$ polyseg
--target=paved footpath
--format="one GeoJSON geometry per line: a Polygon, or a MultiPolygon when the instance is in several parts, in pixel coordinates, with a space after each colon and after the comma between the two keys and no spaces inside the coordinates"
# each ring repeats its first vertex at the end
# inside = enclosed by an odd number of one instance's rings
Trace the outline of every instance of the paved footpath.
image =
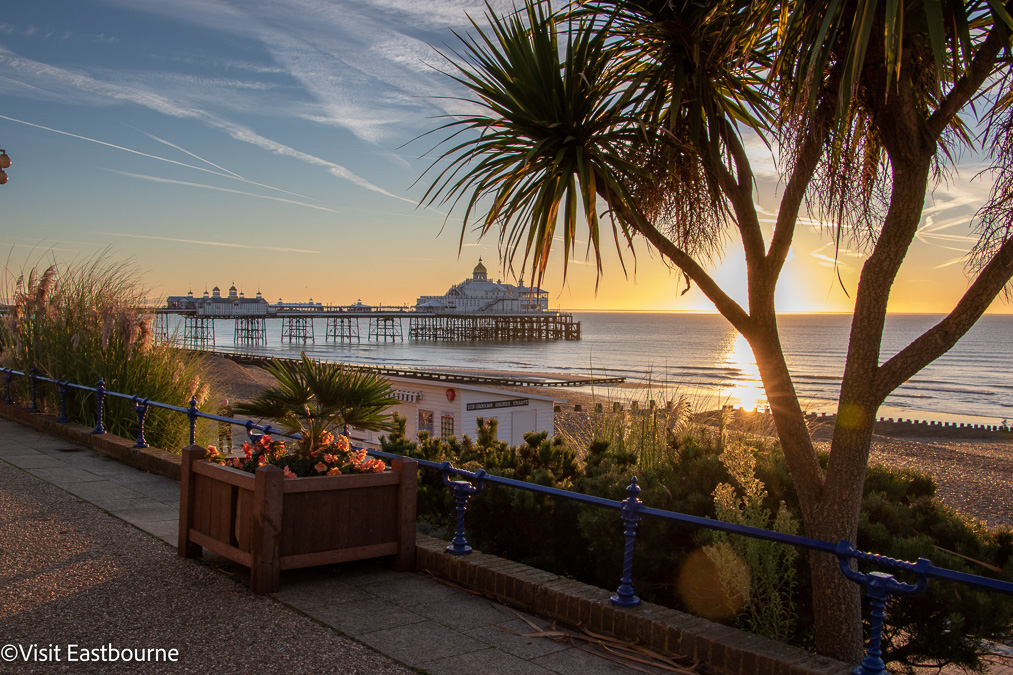
{"type": "Polygon", "coordinates": [[[381,563],[365,562],[283,573],[280,593],[258,597],[247,590],[248,572],[211,555],[201,562],[176,557],[179,487],[175,481],[135,469],[75,444],[0,418],[0,673],[164,672],[397,673],[401,672],[586,675],[632,671],[568,643],[520,635],[534,631],[527,620],[547,629],[547,621],[517,612],[420,574],[393,572],[381,563]],[[110,662],[115,650],[142,650],[143,665],[110,662]]]}

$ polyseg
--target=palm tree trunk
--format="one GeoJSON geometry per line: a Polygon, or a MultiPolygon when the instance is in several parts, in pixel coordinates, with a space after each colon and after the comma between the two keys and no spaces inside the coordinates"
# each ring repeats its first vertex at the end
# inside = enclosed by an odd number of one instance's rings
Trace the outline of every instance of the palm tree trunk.
{"type": "MultiPolygon", "coordinates": [[[[819,464],[808,428],[793,385],[778,338],[776,320],[774,315],[749,337],[783,451],[799,498],[806,535],[834,543],[844,538],[855,543],[863,481],[856,482],[857,490],[843,499],[829,499],[825,493],[824,473],[819,464]]],[[[858,664],[864,651],[862,630],[860,589],[842,574],[835,556],[814,552],[809,555],[812,587],[814,628],[817,652],[849,663],[858,664]]],[[[854,442],[861,445],[861,433],[855,435],[854,442]]]]}

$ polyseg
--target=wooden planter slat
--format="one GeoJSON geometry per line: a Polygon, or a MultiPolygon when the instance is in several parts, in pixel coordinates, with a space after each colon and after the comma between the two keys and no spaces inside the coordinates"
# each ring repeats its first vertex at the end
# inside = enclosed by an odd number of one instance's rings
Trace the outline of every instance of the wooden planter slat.
{"type": "Polygon", "coordinates": [[[395,460],[392,470],[380,473],[285,479],[281,470],[273,466],[261,467],[253,474],[202,461],[205,449],[193,445],[183,451],[181,490],[179,555],[196,558],[204,547],[251,569],[251,587],[256,593],[278,590],[279,571],[391,555],[396,569],[414,570],[417,463],[409,459],[395,460]]]}
{"type": "Polygon", "coordinates": [[[190,541],[217,554],[248,567],[252,566],[252,557],[250,553],[242,550],[234,546],[230,546],[210,536],[192,530],[190,534],[190,541]]]}
{"type": "Polygon", "coordinates": [[[396,542],[384,544],[326,551],[305,554],[281,556],[281,570],[294,569],[388,556],[396,556],[398,552],[398,546],[396,542]]]}

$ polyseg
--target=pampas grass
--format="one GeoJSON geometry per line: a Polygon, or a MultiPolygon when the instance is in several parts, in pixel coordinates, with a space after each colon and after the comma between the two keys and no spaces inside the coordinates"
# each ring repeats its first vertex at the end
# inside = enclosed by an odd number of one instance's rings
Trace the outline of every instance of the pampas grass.
{"type": "MultiPolygon", "coordinates": [[[[81,262],[34,267],[14,274],[7,270],[3,293],[10,304],[10,312],[0,326],[3,343],[0,364],[26,373],[35,365],[40,375],[92,387],[103,377],[106,389],[184,408],[194,396],[200,406],[211,394],[201,361],[167,344],[156,344],[153,338],[154,317],[138,273],[132,264],[113,261],[106,251],[81,262]]],[[[149,444],[177,453],[188,440],[189,428],[186,416],[150,407],[144,429],[149,444]]],[[[136,415],[129,401],[107,396],[104,423],[109,432],[130,438],[136,436],[136,415]]],[[[71,420],[84,424],[95,425],[95,395],[74,390],[67,405],[71,420]]],[[[59,396],[54,385],[39,388],[39,405],[50,411],[59,410],[59,396]]]]}

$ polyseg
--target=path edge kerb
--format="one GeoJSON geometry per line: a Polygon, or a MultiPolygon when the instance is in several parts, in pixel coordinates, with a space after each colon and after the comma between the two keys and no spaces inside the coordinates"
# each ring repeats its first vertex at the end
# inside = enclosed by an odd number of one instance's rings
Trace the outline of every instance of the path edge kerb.
{"type": "Polygon", "coordinates": [[[592,632],[643,645],[653,650],[680,655],[706,665],[706,672],[716,675],[822,675],[851,672],[851,667],[838,661],[669,608],[646,602],[635,608],[619,608],[610,603],[611,592],[512,561],[475,551],[468,555],[453,555],[446,552],[447,541],[417,534],[417,570],[478,592],[497,602],[573,626],[584,627],[592,632]]]}
{"type": "Polygon", "coordinates": [[[93,428],[73,423],[59,423],[55,415],[44,413],[32,413],[17,404],[0,404],[0,416],[36,430],[83,445],[132,467],[180,481],[181,456],[155,447],[134,448],[135,442],[109,433],[95,434],[93,428]]]}
{"type": "MultiPolygon", "coordinates": [[[[416,534],[417,570],[472,590],[501,603],[572,626],[582,626],[593,632],[640,644],[657,651],[677,654],[706,665],[706,672],[716,675],[821,675],[852,672],[850,666],[806,651],[672,609],[646,602],[633,609],[615,607],[610,603],[611,592],[502,558],[477,552],[462,556],[445,553],[447,542],[421,534],[416,534]]],[[[92,428],[83,425],[58,423],[55,415],[29,412],[16,404],[0,404],[0,416],[33,429],[83,445],[132,467],[180,481],[181,456],[156,448],[134,448],[134,442],[108,433],[95,435],[92,428]]]]}

